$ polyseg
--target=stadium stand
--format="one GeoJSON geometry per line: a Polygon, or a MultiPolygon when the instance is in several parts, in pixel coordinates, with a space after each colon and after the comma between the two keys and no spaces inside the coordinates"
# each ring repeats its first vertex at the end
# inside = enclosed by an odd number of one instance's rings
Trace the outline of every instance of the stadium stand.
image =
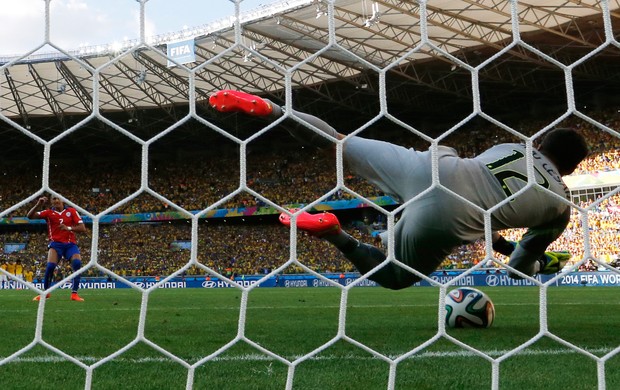
{"type": "MultiPolygon", "coordinates": [[[[273,218],[247,224],[239,218],[228,218],[228,223],[212,222],[201,227],[201,232],[210,231],[200,238],[199,261],[223,274],[261,274],[285,262],[288,257],[287,233],[273,218]]],[[[188,262],[187,251],[171,249],[174,241],[190,239],[189,225],[181,220],[177,223],[161,223],[147,224],[131,223],[103,225],[99,263],[123,276],[168,275],[188,262]]],[[[279,205],[311,202],[334,187],[333,178],[322,173],[322,165],[329,162],[329,156],[318,155],[310,161],[300,158],[295,149],[285,149],[276,157],[270,153],[256,154],[261,175],[250,179],[249,186],[279,205]]],[[[227,171],[239,158],[231,156],[228,161],[208,162],[203,166],[188,165],[176,160],[156,166],[152,187],[170,195],[170,200],[188,210],[202,210],[226,195],[224,188],[234,188],[236,178],[232,178],[227,171]]],[[[114,164],[100,167],[101,176],[83,177],[69,166],[59,168],[59,176],[66,185],[56,190],[70,196],[71,201],[93,213],[98,213],[109,207],[118,199],[130,195],[133,190],[124,184],[139,181],[114,164]]],[[[596,206],[589,216],[592,251],[595,256],[608,263],[614,261],[620,252],[617,236],[620,232],[620,197],[616,195],[596,206]]],[[[574,175],[620,170],[620,141],[585,124],[566,123],[582,129],[593,146],[592,154],[580,165],[574,175]]],[[[1,234],[3,243],[24,243],[26,249],[3,255],[3,261],[9,263],[20,260],[26,269],[32,269],[35,275],[41,275],[45,263],[41,248],[45,247],[46,237],[39,227],[29,226],[17,232],[4,228],[1,234]]],[[[300,240],[304,264],[319,272],[348,272],[353,270],[352,266],[330,246],[321,245],[312,239],[300,240]]],[[[21,171],[4,167],[4,174],[0,178],[0,207],[6,208],[22,199],[27,188],[37,188],[36,177],[29,177],[21,171]]],[[[551,250],[569,250],[575,255],[570,264],[581,261],[584,252],[582,236],[578,212],[574,209],[571,225],[551,250]]],[[[464,247],[447,257],[443,269],[462,269],[472,267],[484,258],[484,243],[478,243],[464,247]]],[[[460,133],[446,142],[465,155],[472,156],[494,143],[514,140],[508,133],[492,139],[483,137],[472,143],[468,134],[460,133]]],[[[141,196],[110,213],[127,214],[171,211],[171,207],[152,197],[141,196]]],[[[371,225],[380,216],[375,212],[354,215],[348,223],[355,224],[357,234],[369,237],[374,230],[371,225]]],[[[348,187],[368,197],[383,195],[371,185],[349,176],[348,187]]],[[[246,194],[220,206],[226,208],[261,207],[263,203],[246,194]]],[[[620,120],[613,110],[594,114],[608,119],[608,126],[617,127],[620,120]]],[[[89,258],[90,242],[82,237],[81,245],[85,258],[89,258]]],[[[328,200],[353,198],[350,193],[340,191],[328,200]]],[[[11,216],[23,216],[30,205],[14,211],[11,216]]],[[[203,270],[191,268],[186,275],[205,275],[203,270]]],[[[516,240],[524,232],[516,229],[507,236],[516,240]]],[[[586,207],[596,199],[578,202],[580,207],[586,207]]],[[[98,276],[99,271],[92,269],[85,276],[98,276]]],[[[293,273],[301,271],[292,267],[285,272],[293,273]]]]}

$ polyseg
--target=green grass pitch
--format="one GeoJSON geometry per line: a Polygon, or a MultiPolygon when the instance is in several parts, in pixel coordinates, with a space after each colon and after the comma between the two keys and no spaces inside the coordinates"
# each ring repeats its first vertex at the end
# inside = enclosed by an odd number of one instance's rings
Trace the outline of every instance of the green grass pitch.
{"type": "MultiPolygon", "coordinates": [[[[45,305],[42,340],[88,366],[131,345],[112,360],[95,367],[91,379],[92,389],[185,389],[188,381],[188,369],[149,343],[154,343],[190,365],[214,353],[218,356],[196,368],[191,383],[194,389],[285,389],[290,368],[281,361],[261,352],[260,347],[291,361],[318,350],[316,354],[294,366],[293,389],[387,389],[391,365],[372,351],[394,359],[417,348],[437,335],[439,289],[426,287],[394,291],[370,287],[358,287],[348,291],[346,317],[338,311],[343,297],[340,289],[327,287],[294,289],[274,288],[255,289],[248,295],[246,316],[239,321],[243,297],[241,291],[234,289],[215,289],[155,290],[145,300],[137,290],[85,290],[80,293],[87,300],[81,303],[69,301],[69,291],[56,291],[45,305]],[[140,311],[143,304],[148,304],[144,333],[147,342],[138,342],[140,311]],[[243,336],[222,353],[217,352],[239,336],[243,336]],[[346,319],[346,327],[339,329],[340,316],[346,319]],[[340,329],[346,337],[338,340],[340,329]],[[363,344],[373,351],[361,348],[358,343],[363,344]]],[[[598,389],[602,367],[606,370],[603,384],[609,389],[620,389],[620,356],[611,353],[620,347],[620,291],[614,287],[550,287],[547,296],[548,312],[539,309],[540,289],[533,287],[482,288],[495,303],[496,321],[490,329],[449,329],[447,334],[495,359],[539,335],[541,314],[547,316],[550,333],[598,358],[613,354],[603,365],[591,357],[577,352],[553,337],[543,336],[520,353],[502,361],[499,367],[499,389],[598,389]]],[[[492,387],[492,366],[489,361],[442,337],[396,365],[395,389],[479,389],[492,387]]],[[[36,345],[12,361],[0,365],[0,389],[84,389],[87,382],[86,370],[42,345],[36,345]]],[[[38,303],[30,301],[34,295],[29,291],[0,290],[0,359],[4,359],[32,343],[35,337],[38,303]]]]}

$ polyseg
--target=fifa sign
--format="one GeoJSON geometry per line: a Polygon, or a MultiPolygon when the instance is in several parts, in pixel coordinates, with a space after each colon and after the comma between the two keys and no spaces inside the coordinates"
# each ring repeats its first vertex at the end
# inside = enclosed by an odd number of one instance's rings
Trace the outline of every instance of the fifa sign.
{"type": "Polygon", "coordinates": [[[188,63],[195,62],[195,45],[193,37],[192,39],[183,41],[173,42],[167,44],[167,55],[168,59],[167,66],[172,67],[178,64],[184,64],[188,63]]]}

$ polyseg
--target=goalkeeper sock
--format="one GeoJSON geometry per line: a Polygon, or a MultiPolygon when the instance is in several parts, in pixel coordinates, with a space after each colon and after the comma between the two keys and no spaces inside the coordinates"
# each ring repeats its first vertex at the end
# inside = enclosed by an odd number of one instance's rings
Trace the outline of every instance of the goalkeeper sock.
{"type": "Polygon", "coordinates": [[[505,256],[511,257],[510,256],[514,250],[516,245],[516,243],[511,241],[507,241],[503,236],[500,236],[498,240],[494,242],[493,242],[492,246],[493,250],[505,256]]]}
{"type": "Polygon", "coordinates": [[[46,266],[46,267],[44,275],[44,289],[46,290],[51,286],[55,268],[56,268],[57,264],[58,263],[48,262],[46,266]]]}
{"type": "Polygon", "coordinates": [[[348,252],[354,249],[359,245],[359,241],[353,237],[343,230],[341,230],[334,234],[326,234],[320,237],[331,243],[343,253],[348,252]]]}
{"type": "MultiPolygon", "coordinates": [[[[332,141],[327,138],[322,136],[315,131],[300,123],[293,120],[294,124],[289,121],[286,125],[287,131],[296,139],[302,143],[311,145],[320,148],[324,148],[335,145],[332,141]]],[[[338,140],[338,132],[331,126],[322,120],[312,115],[293,110],[292,113],[297,117],[317,128],[322,132],[338,140]]],[[[269,117],[272,119],[276,119],[280,117],[284,114],[283,108],[266,99],[263,99],[272,105],[272,112],[269,117]]]]}
{"type": "MultiPolygon", "coordinates": [[[[363,243],[341,230],[338,234],[326,235],[322,237],[336,246],[348,260],[350,260],[361,274],[365,274],[370,271],[383,262],[386,258],[385,254],[375,246],[363,243]]],[[[409,287],[417,280],[415,275],[392,263],[388,263],[369,276],[368,279],[374,281],[383,287],[396,290],[409,287]]]]}
{"type": "MultiPolygon", "coordinates": [[[[79,284],[81,279],[81,275],[77,275],[73,277],[72,284],[72,292],[77,292],[79,288],[79,284]]],[[[82,266],[81,260],[77,259],[73,259],[71,263],[72,270],[75,272],[81,269],[81,264],[82,266]]]]}
{"type": "Polygon", "coordinates": [[[282,107],[274,103],[268,99],[263,98],[263,100],[270,104],[272,109],[271,114],[268,115],[269,119],[275,119],[279,118],[283,115],[283,111],[282,107]]]}

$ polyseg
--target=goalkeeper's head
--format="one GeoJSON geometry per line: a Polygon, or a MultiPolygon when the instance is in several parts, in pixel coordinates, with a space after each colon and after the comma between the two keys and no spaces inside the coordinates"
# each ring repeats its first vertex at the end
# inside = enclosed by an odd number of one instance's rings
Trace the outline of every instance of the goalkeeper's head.
{"type": "Polygon", "coordinates": [[[575,130],[570,128],[556,128],[547,133],[540,144],[539,150],[555,164],[562,176],[571,174],[579,164],[589,153],[589,148],[584,136],[579,133],[575,130]]]}

